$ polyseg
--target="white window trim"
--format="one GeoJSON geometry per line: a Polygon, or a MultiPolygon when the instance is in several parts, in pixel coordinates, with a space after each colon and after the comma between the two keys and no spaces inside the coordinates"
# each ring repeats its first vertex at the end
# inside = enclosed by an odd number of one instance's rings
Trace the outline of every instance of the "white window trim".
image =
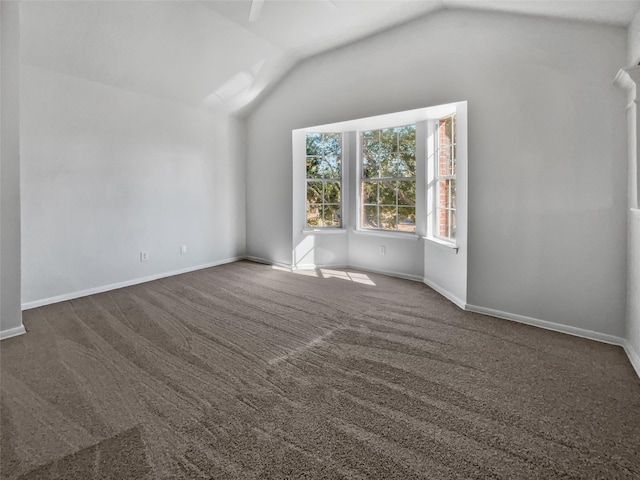
{"type": "MultiPolygon", "coordinates": [[[[441,176],[437,173],[440,165],[440,161],[439,126],[440,119],[434,121],[434,127],[435,131],[434,140],[434,175],[435,189],[434,187],[433,220],[434,224],[433,229],[433,239],[438,241],[437,243],[449,244],[455,247],[456,243],[456,240],[449,237],[445,237],[438,234],[439,226],[439,207],[438,209],[440,190],[439,181],[444,180],[453,179],[457,181],[457,164],[456,167],[456,175],[445,175],[441,176]]],[[[445,115],[441,119],[447,118],[452,115],[445,115]]],[[[457,215],[457,208],[448,210],[455,210],[457,215]]],[[[457,144],[457,130],[456,133],[456,146],[457,144]]]]}
{"type": "MultiPolygon", "coordinates": [[[[320,133],[324,134],[335,133],[341,133],[341,149],[340,204],[340,221],[341,227],[329,226],[315,226],[311,227],[307,225],[306,210],[307,202],[306,193],[307,183],[314,180],[307,178],[305,169],[305,178],[304,219],[304,227],[302,231],[304,235],[323,232],[326,233],[334,233],[342,231],[346,231],[345,205],[349,205],[345,200],[345,185],[348,185],[348,176],[346,173],[349,168],[345,169],[346,162],[349,158],[345,153],[345,132],[331,132],[327,131],[317,132],[310,130],[305,133],[305,148],[306,146],[306,134],[313,133],[320,133]]],[[[317,179],[321,182],[327,182],[333,179],[317,179]]],[[[306,163],[306,149],[304,158],[306,163]]]]}
{"type": "MultiPolygon", "coordinates": [[[[437,235],[437,202],[438,190],[436,170],[438,166],[438,161],[437,157],[439,149],[438,142],[438,123],[440,119],[445,118],[457,112],[455,109],[444,114],[440,115],[438,119],[434,119],[427,122],[426,149],[426,165],[425,174],[426,196],[426,214],[429,219],[427,223],[427,235],[422,238],[431,244],[443,247],[449,248],[457,253],[459,249],[457,239],[451,239],[437,235]]],[[[458,169],[459,165],[457,165],[455,178],[458,184],[458,169]]],[[[458,213],[458,206],[455,211],[458,213]]],[[[458,143],[457,137],[455,142],[458,143]]]]}
{"type": "Polygon", "coordinates": [[[434,245],[450,251],[453,253],[458,253],[459,249],[458,245],[448,241],[445,241],[439,238],[435,237],[424,236],[420,238],[424,240],[424,241],[434,245]]]}
{"type": "MultiPolygon", "coordinates": [[[[363,128],[356,130],[355,135],[357,144],[356,157],[356,180],[355,185],[356,195],[356,221],[354,231],[358,234],[365,234],[381,236],[385,237],[392,233],[393,238],[398,238],[419,239],[418,226],[417,218],[419,209],[418,204],[418,190],[423,188],[419,181],[418,169],[418,162],[422,161],[418,154],[418,149],[416,148],[416,175],[412,179],[408,177],[401,177],[391,179],[393,180],[412,180],[416,182],[416,201],[415,205],[416,227],[416,232],[403,232],[398,230],[394,230],[367,228],[362,227],[361,209],[362,201],[362,183],[364,180],[362,174],[362,145],[361,136],[363,132],[371,130],[378,130],[412,125],[416,125],[416,147],[420,139],[418,133],[419,129],[418,127],[419,121],[402,124],[395,122],[373,128],[363,128]]],[[[372,178],[371,181],[382,180],[378,178],[372,178]]]]}

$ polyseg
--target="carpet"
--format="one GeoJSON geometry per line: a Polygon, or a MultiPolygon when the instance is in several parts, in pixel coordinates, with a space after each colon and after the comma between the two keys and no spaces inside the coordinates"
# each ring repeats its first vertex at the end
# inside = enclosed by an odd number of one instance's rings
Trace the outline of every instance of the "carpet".
{"type": "Polygon", "coordinates": [[[347,269],[292,272],[246,261],[242,261],[25,311],[26,334],[0,343],[0,476],[4,479],[378,479],[640,479],[640,383],[621,348],[460,310],[424,284],[347,269]]]}

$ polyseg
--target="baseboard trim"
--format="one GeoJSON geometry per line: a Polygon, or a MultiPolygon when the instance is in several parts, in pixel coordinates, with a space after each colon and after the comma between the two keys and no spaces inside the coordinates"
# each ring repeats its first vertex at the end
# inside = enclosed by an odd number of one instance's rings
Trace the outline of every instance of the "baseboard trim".
{"type": "Polygon", "coordinates": [[[621,346],[625,346],[626,340],[620,337],[580,328],[561,324],[548,321],[526,316],[474,305],[468,304],[466,309],[469,311],[512,321],[542,328],[605,343],[621,346]]]}
{"type": "Polygon", "coordinates": [[[442,287],[438,284],[424,277],[422,280],[423,283],[434,290],[438,293],[446,298],[463,310],[467,310],[467,303],[446,289],[442,287]]]}
{"type": "Polygon", "coordinates": [[[0,331],[0,340],[4,340],[10,338],[21,335],[26,333],[26,330],[23,325],[19,325],[21,326],[5,330],[0,331]]]}
{"type": "Polygon", "coordinates": [[[423,277],[415,275],[407,274],[399,272],[377,269],[350,264],[345,266],[336,266],[330,265],[318,267],[316,268],[339,268],[354,269],[359,270],[370,273],[380,274],[396,278],[407,280],[421,282],[423,277]]]}
{"type": "Polygon", "coordinates": [[[377,269],[351,264],[298,264],[294,266],[257,257],[249,256],[243,257],[248,260],[263,264],[275,266],[294,271],[295,270],[310,270],[327,268],[325,269],[355,269],[370,273],[374,273],[407,280],[422,282],[422,277],[416,275],[406,274],[399,272],[377,269]]]}
{"type": "Polygon", "coordinates": [[[634,349],[629,341],[625,340],[623,346],[624,349],[631,364],[640,379],[640,355],[634,349]]]}
{"type": "Polygon", "coordinates": [[[245,255],[240,259],[248,260],[253,262],[262,264],[266,265],[275,266],[286,269],[290,270],[292,269],[291,265],[266,259],[259,257],[245,255]]]}
{"type": "Polygon", "coordinates": [[[291,268],[291,270],[304,270],[327,269],[343,269],[354,268],[344,264],[331,264],[327,265],[305,264],[298,264],[291,268]]]}
{"type": "Polygon", "coordinates": [[[244,256],[238,256],[186,268],[125,281],[101,286],[79,291],[24,303],[22,305],[22,311],[27,310],[47,305],[83,297],[95,294],[135,285],[164,278],[225,264],[244,259],[244,256]]]}

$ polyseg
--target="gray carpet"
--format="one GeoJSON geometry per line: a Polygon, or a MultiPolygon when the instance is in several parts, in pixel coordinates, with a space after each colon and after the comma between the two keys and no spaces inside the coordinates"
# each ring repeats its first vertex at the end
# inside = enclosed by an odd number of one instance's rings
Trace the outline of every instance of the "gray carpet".
{"type": "Polygon", "coordinates": [[[337,271],[293,273],[250,262],[239,262],[26,311],[23,318],[29,334],[0,343],[1,429],[0,471],[2,479],[235,479],[301,478],[310,479],[460,479],[464,478],[545,479],[640,479],[640,383],[621,348],[462,311],[422,284],[368,273],[337,271]]]}

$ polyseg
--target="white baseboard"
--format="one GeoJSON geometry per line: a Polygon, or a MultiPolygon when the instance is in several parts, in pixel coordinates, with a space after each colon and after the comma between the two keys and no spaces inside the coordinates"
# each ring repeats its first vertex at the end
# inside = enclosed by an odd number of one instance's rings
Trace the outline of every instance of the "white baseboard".
{"type": "Polygon", "coordinates": [[[548,321],[535,318],[474,305],[467,304],[467,310],[473,312],[513,321],[554,331],[614,345],[623,346],[626,341],[621,337],[616,336],[548,321]]]}
{"type": "Polygon", "coordinates": [[[422,282],[422,277],[405,273],[371,268],[352,264],[299,264],[294,266],[257,257],[249,256],[245,256],[244,258],[255,262],[279,267],[291,270],[310,270],[327,268],[325,269],[354,269],[366,272],[386,275],[392,277],[422,282]]]}
{"type": "Polygon", "coordinates": [[[467,305],[466,310],[495,317],[546,329],[584,338],[604,343],[620,346],[623,348],[631,364],[640,379],[640,355],[635,351],[627,340],[621,337],[556,323],[525,316],[473,305],[467,305]]]}
{"type": "Polygon", "coordinates": [[[422,277],[420,276],[398,272],[380,269],[376,269],[352,264],[345,267],[321,267],[324,268],[349,268],[363,271],[371,273],[380,274],[411,281],[422,282],[422,277]]]}
{"type": "Polygon", "coordinates": [[[276,266],[282,268],[290,270],[292,269],[291,265],[266,259],[260,257],[250,256],[246,255],[241,258],[243,259],[266,265],[276,266]]]}
{"type": "Polygon", "coordinates": [[[0,331],[0,340],[4,340],[13,337],[26,333],[26,331],[23,325],[19,325],[21,326],[5,330],[0,331]]]}
{"type": "Polygon", "coordinates": [[[38,300],[22,303],[22,310],[26,310],[73,299],[135,285],[172,276],[221,265],[244,259],[244,256],[238,256],[182,269],[134,279],[92,288],[38,300]]]}
{"type": "Polygon", "coordinates": [[[422,282],[446,298],[463,310],[467,310],[467,303],[452,293],[442,287],[436,283],[426,278],[422,278],[422,282]]]}
{"type": "Polygon", "coordinates": [[[630,361],[630,362],[640,379],[640,355],[634,349],[629,342],[625,340],[623,347],[630,361]]]}
{"type": "Polygon", "coordinates": [[[319,264],[296,264],[291,270],[301,270],[326,269],[336,269],[343,268],[341,269],[352,268],[345,264],[323,264],[325,265],[319,264]]]}

